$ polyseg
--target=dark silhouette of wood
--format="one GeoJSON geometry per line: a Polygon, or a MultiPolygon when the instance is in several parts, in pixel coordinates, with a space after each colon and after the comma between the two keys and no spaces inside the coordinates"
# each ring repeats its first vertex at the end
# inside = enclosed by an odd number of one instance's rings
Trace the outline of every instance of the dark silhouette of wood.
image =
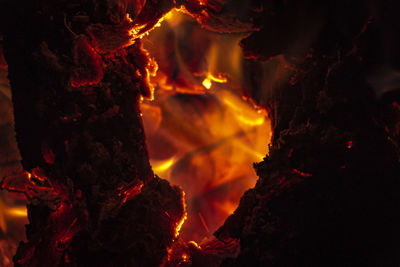
{"type": "MultiPolygon", "coordinates": [[[[397,266],[400,261],[399,170],[399,85],[396,79],[399,68],[398,2],[394,1],[319,1],[311,0],[293,1],[210,1],[205,7],[194,1],[109,1],[103,0],[69,1],[21,1],[17,3],[1,0],[0,32],[4,37],[5,54],[9,69],[15,112],[15,126],[24,169],[33,174],[24,173],[3,182],[3,187],[30,186],[27,194],[31,199],[27,231],[28,243],[20,245],[15,260],[16,266],[156,266],[160,264],[175,236],[175,230],[184,213],[181,190],[158,178],[154,178],[148,160],[138,106],[140,94],[150,96],[145,75],[151,64],[139,41],[129,45],[129,34],[126,30],[133,26],[126,15],[147,30],[174,5],[183,5],[208,29],[220,32],[233,32],[258,29],[241,42],[247,58],[249,94],[269,108],[273,122],[274,134],[269,155],[255,167],[260,178],[256,186],[245,193],[237,210],[214,235],[221,240],[240,240],[240,252],[237,258],[224,260],[221,266],[397,266]],[[262,60],[273,61],[287,69],[287,76],[278,83],[265,84],[260,69],[262,60]],[[204,8],[208,10],[208,21],[204,16],[204,8]]],[[[209,266],[223,259],[213,259],[215,250],[208,253],[190,244],[186,246],[193,266],[209,266]]]]}

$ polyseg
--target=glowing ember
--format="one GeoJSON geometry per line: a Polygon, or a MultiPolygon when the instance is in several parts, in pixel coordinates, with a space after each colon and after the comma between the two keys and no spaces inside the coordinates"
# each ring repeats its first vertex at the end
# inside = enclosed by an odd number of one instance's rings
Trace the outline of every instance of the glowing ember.
{"type": "Polygon", "coordinates": [[[122,203],[124,203],[128,200],[132,198],[141,192],[143,186],[143,182],[141,181],[134,181],[134,182],[124,187],[119,188],[119,191],[118,196],[122,198],[122,203]]]}
{"type": "Polygon", "coordinates": [[[211,74],[209,74],[206,76],[208,77],[203,80],[202,85],[207,89],[211,89],[212,83],[212,81],[219,83],[227,83],[227,78],[223,77],[216,77],[211,74]]]}
{"type": "MultiPolygon", "coordinates": [[[[157,64],[144,49],[145,67],[133,73],[148,85],[141,89],[141,105],[153,170],[159,175],[170,180],[172,183],[181,185],[188,196],[188,212],[181,217],[171,230],[176,239],[181,232],[186,240],[208,240],[200,246],[193,242],[188,243],[184,252],[177,255],[181,263],[190,263],[193,253],[203,253],[223,258],[227,252],[235,255],[239,245],[239,241],[225,242],[209,239],[211,235],[235,209],[243,192],[254,185],[256,177],[251,164],[261,160],[267,152],[268,141],[271,133],[268,117],[265,110],[246,99],[242,98],[241,84],[242,80],[241,64],[242,56],[240,49],[236,44],[243,36],[218,37],[197,27],[200,34],[192,40],[194,52],[180,47],[179,38],[187,39],[190,29],[180,33],[181,26],[190,20],[175,10],[148,24],[140,22],[131,13],[133,20],[129,15],[118,25],[109,25],[93,24],[87,30],[89,37],[75,35],[74,60],[77,70],[71,77],[70,84],[78,88],[99,83],[103,79],[102,55],[133,44],[138,38],[142,39],[150,30],[159,31],[155,36],[164,30],[163,25],[176,26],[175,34],[180,35],[172,42],[156,40],[152,43],[172,44],[171,50],[172,54],[158,53],[152,48],[149,53],[163,57],[157,59],[161,64],[159,73],[157,64]],[[158,89],[154,97],[153,86],[158,89]],[[160,24],[164,19],[168,24],[160,24]]],[[[2,181],[1,188],[24,194],[30,200],[37,198],[57,202],[49,218],[61,229],[49,229],[54,235],[51,241],[58,252],[63,252],[88,217],[87,209],[84,216],[76,216],[73,204],[66,200],[70,197],[58,184],[52,184],[40,168],[36,168],[28,172],[22,172],[18,175],[9,176],[2,181]]],[[[0,227],[3,232],[7,231],[7,219],[13,217],[27,219],[26,207],[21,206],[0,207],[0,227]]],[[[123,203],[141,192],[144,183],[136,182],[118,188],[117,194],[123,203]]],[[[49,164],[55,164],[55,154],[44,145],[42,149],[44,160],[49,164]]],[[[111,117],[120,111],[116,105],[102,114],[106,118],[111,117]]],[[[82,197],[82,192],[78,191],[73,194],[78,199],[82,197]]],[[[65,120],[76,120],[76,117],[64,116],[65,120]]],[[[199,11],[198,20],[204,18],[205,14],[199,11]]],[[[66,252],[64,261],[69,262],[69,256],[66,252]]],[[[26,260],[34,254],[28,252],[26,260]]],[[[144,43],[153,39],[151,35],[144,43]]],[[[184,193],[181,202],[185,204],[184,193]]]]}
{"type": "Polygon", "coordinates": [[[352,141],[348,141],[347,146],[348,149],[351,149],[353,144],[353,142],[352,141]]]}
{"type": "Polygon", "coordinates": [[[210,89],[212,85],[212,83],[210,79],[208,78],[206,78],[202,83],[205,88],[210,89]]]}

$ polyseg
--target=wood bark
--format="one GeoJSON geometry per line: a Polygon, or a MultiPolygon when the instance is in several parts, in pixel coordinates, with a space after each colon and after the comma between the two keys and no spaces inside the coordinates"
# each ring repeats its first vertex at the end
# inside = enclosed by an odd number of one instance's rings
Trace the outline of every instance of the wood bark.
{"type": "Polygon", "coordinates": [[[26,230],[28,243],[21,243],[14,258],[15,266],[158,266],[167,252],[167,248],[176,236],[176,228],[184,216],[183,194],[181,190],[154,176],[149,163],[138,103],[141,95],[150,97],[148,74],[152,69],[151,61],[136,36],[131,36],[132,20],[141,27],[150,27],[167,11],[172,7],[172,2],[143,2],[137,1],[136,5],[125,5],[124,1],[21,1],[17,3],[8,3],[7,25],[2,24],[5,55],[8,65],[15,115],[15,130],[25,172],[3,180],[3,188],[26,193],[29,199],[28,213],[30,222],[26,230]]]}
{"type": "Polygon", "coordinates": [[[269,155],[262,162],[255,165],[259,179],[255,188],[246,192],[235,212],[215,234],[220,238],[239,238],[242,252],[236,260],[225,260],[223,266],[395,266],[400,262],[398,245],[400,216],[397,211],[400,204],[399,192],[399,154],[398,137],[399,111],[397,107],[399,102],[398,83],[391,83],[389,89],[383,79],[390,79],[390,71],[382,75],[380,69],[398,71],[399,53],[395,44],[399,44],[398,32],[399,26],[391,9],[399,5],[392,0],[384,3],[377,1],[271,1],[271,7],[258,19],[261,30],[241,42],[248,57],[263,60],[270,59],[272,71],[279,64],[282,79],[263,84],[267,80],[258,69],[263,65],[258,61],[247,62],[250,72],[247,76],[252,85],[254,97],[268,106],[273,120],[274,136],[269,155]]]}

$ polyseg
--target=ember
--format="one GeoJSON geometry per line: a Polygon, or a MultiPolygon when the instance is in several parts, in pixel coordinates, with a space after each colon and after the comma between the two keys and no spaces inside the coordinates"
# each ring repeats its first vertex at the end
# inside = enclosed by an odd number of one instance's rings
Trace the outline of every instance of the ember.
{"type": "Polygon", "coordinates": [[[167,0],[14,1],[0,0],[0,188],[0,265],[21,267],[62,266],[325,266],[399,266],[400,214],[400,162],[400,65],[398,3],[393,0],[316,1],[167,0]]]}

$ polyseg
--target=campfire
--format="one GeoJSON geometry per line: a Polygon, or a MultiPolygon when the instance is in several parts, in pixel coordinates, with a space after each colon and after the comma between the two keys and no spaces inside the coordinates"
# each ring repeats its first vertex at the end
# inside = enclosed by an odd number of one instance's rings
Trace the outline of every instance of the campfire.
{"type": "Polygon", "coordinates": [[[393,266],[400,264],[399,230],[400,174],[400,93],[398,79],[400,56],[396,2],[388,5],[379,1],[330,1],[318,3],[311,1],[164,0],[15,1],[4,0],[0,4],[0,184],[0,266],[323,266],[364,265],[393,266]]]}

